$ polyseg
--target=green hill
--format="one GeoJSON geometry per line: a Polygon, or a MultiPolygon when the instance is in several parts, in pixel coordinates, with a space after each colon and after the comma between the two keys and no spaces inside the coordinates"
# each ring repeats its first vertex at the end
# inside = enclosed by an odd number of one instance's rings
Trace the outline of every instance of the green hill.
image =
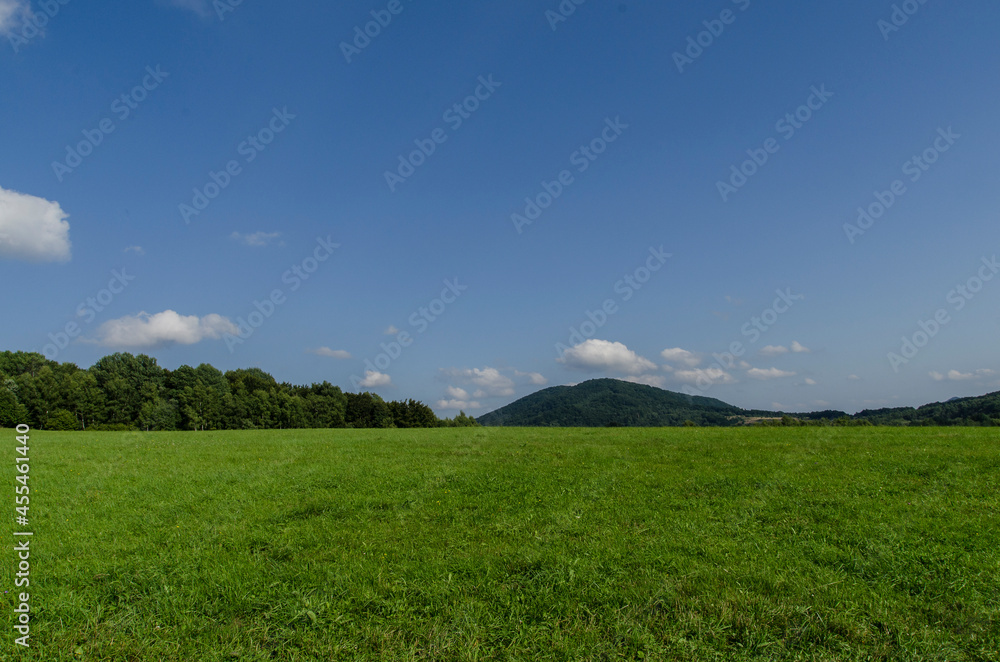
{"type": "Polygon", "coordinates": [[[539,391],[478,418],[479,423],[486,426],[536,427],[541,426],[568,427],[604,427],[613,426],[646,427],[679,426],[690,420],[700,426],[724,426],[740,424],[751,413],[716,399],[698,396],[690,396],[653,387],[612,379],[595,379],[573,386],[556,386],[539,391]]]}
{"type": "Polygon", "coordinates": [[[866,410],[858,413],[854,418],[868,420],[874,424],[912,426],[916,425],[963,426],[1000,426],[1000,391],[981,396],[951,399],[946,402],[929,404],[916,408],[909,407],[866,410]]]}
{"type": "Polygon", "coordinates": [[[686,395],[657,388],[613,379],[595,379],[573,386],[558,386],[541,390],[478,418],[480,424],[486,426],[531,427],[657,427],[680,426],[689,421],[699,426],[731,426],[751,423],[776,424],[808,424],[920,426],[925,425],[952,426],[1000,426],[1000,392],[975,397],[955,398],[943,403],[932,403],[916,408],[908,407],[863,411],[851,416],[841,411],[829,411],[789,414],[763,410],[745,410],[713,398],[686,395]]]}

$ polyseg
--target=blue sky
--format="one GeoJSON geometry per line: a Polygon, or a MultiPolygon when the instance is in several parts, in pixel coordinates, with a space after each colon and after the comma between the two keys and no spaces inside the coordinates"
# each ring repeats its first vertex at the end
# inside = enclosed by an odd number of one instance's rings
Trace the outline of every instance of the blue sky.
{"type": "Polygon", "coordinates": [[[426,401],[442,415],[483,413],[542,387],[611,376],[719,398],[740,406],[807,410],[912,405],[1000,389],[1000,283],[994,258],[1000,251],[997,121],[1000,8],[987,0],[778,4],[747,0],[685,3],[519,1],[459,5],[408,0],[351,3],[149,0],[118,5],[0,0],[0,273],[4,314],[0,345],[86,366],[114,350],[147,353],[169,368],[208,362],[224,370],[256,365],[293,384],[320,381],[426,401]]]}

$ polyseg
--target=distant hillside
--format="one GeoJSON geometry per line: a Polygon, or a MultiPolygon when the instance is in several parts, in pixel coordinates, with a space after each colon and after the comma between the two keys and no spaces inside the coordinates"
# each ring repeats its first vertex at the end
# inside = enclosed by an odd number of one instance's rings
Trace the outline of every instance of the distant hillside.
{"type": "Polygon", "coordinates": [[[713,398],[680,394],[653,387],[611,379],[595,379],[573,386],[556,386],[539,391],[476,419],[480,424],[488,426],[509,426],[600,427],[615,426],[644,427],[679,426],[690,420],[700,426],[729,426],[743,423],[743,417],[751,413],[713,398]]]}
{"type": "Polygon", "coordinates": [[[944,403],[935,403],[916,408],[895,408],[863,411],[853,416],[836,410],[791,414],[761,410],[744,410],[714,398],[687,395],[613,379],[596,379],[573,386],[560,386],[544,389],[478,418],[477,422],[485,426],[540,427],[656,427],[681,426],[690,421],[700,426],[729,426],[757,423],[765,424],[880,425],[1000,426],[1000,392],[974,397],[952,399],[944,403]]]}
{"type": "Polygon", "coordinates": [[[953,398],[943,403],[934,403],[915,408],[910,407],[873,410],[866,410],[859,413],[853,418],[867,420],[876,425],[933,425],[950,426],[955,425],[978,426],[1000,426],[1000,391],[981,396],[962,398],[953,398]]]}

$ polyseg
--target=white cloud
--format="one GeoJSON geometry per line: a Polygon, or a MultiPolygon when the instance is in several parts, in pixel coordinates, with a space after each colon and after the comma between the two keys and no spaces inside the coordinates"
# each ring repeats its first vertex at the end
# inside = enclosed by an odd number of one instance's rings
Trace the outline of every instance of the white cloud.
{"type": "Polygon", "coordinates": [[[470,397],[467,391],[461,388],[449,386],[446,390],[448,397],[458,400],[469,400],[470,397]]]}
{"type": "Polygon", "coordinates": [[[806,378],[804,381],[806,385],[812,386],[817,385],[817,381],[811,378],[806,378]]]}
{"type": "Polygon", "coordinates": [[[313,350],[307,350],[307,352],[319,356],[341,360],[349,359],[352,358],[351,354],[344,350],[334,350],[326,346],[313,350]]]}
{"type": "Polygon", "coordinates": [[[439,400],[436,404],[436,408],[443,410],[472,410],[481,408],[481,404],[476,401],[470,401],[454,399],[449,400],[439,400]]]}
{"type": "Polygon", "coordinates": [[[393,325],[391,325],[384,330],[384,335],[397,335],[401,331],[393,325]]]}
{"type": "Polygon", "coordinates": [[[775,357],[790,353],[811,353],[811,350],[797,341],[793,341],[790,346],[790,347],[770,345],[763,347],[759,352],[759,356],[770,357],[775,357]]]}
{"type": "Polygon", "coordinates": [[[65,220],[68,216],[57,202],[0,188],[0,257],[35,262],[65,262],[71,258],[71,246],[69,238],[70,224],[65,220]]]}
{"type": "Polygon", "coordinates": [[[128,316],[106,322],[98,328],[98,343],[108,347],[131,348],[152,348],[175,344],[191,345],[207,339],[219,339],[225,334],[239,334],[236,325],[226,318],[216,314],[211,314],[201,318],[197,316],[182,316],[171,309],[154,315],[142,312],[135,316],[128,316]]]}
{"type": "Polygon", "coordinates": [[[705,369],[679,370],[673,373],[674,379],[683,384],[687,384],[702,387],[709,385],[722,384],[732,384],[737,382],[732,375],[718,367],[713,366],[705,369]]]}
{"type": "Polygon", "coordinates": [[[360,382],[360,386],[364,388],[371,388],[392,386],[391,378],[389,375],[379,372],[371,370],[367,370],[364,378],[360,382]]]}
{"type": "Polygon", "coordinates": [[[144,249],[140,246],[130,246],[125,248],[123,252],[128,253],[133,252],[140,256],[145,255],[144,249]]]}
{"type": "MultiPolygon", "coordinates": [[[[258,232],[250,234],[244,234],[234,231],[230,236],[231,239],[247,246],[256,247],[262,247],[270,245],[276,242],[282,236],[280,232],[267,233],[265,232],[258,232]]],[[[284,245],[284,242],[280,242],[279,245],[284,245]]]]}
{"type": "Polygon", "coordinates": [[[548,379],[539,373],[535,372],[523,372],[516,370],[514,372],[515,376],[527,378],[528,383],[534,385],[543,386],[548,384],[548,379]]]}
{"type": "Polygon", "coordinates": [[[622,343],[594,339],[590,339],[565,351],[562,358],[556,360],[570,368],[588,371],[612,371],[627,374],[643,374],[657,369],[656,364],[630,350],[622,343]]]}
{"type": "Polygon", "coordinates": [[[515,393],[513,380],[501,373],[496,368],[486,367],[482,369],[454,369],[442,370],[443,374],[464,384],[479,387],[472,397],[503,396],[509,396],[515,393]]]}
{"type": "MultiPolygon", "coordinates": [[[[442,410],[473,410],[482,408],[481,403],[473,398],[465,389],[449,385],[446,389],[446,398],[437,401],[436,408],[442,410]]],[[[477,393],[482,393],[482,391],[477,391],[477,393]]]]}
{"type": "Polygon", "coordinates": [[[0,0],[0,34],[7,35],[11,35],[17,29],[23,26],[25,20],[33,15],[30,8],[30,3],[22,0],[0,0]]]}
{"type": "Polygon", "coordinates": [[[754,368],[746,372],[747,376],[754,379],[763,380],[768,380],[796,376],[796,372],[785,371],[775,368],[766,369],[754,368]]]}
{"type": "Polygon", "coordinates": [[[937,381],[964,381],[989,378],[995,375],[996,371],[988,369],[983,369],[977,370],[973,373],[963,373],[954,369],[945,374],[931,371],[930,376],[937,381]]]}
{"type": "Polygon", "coordinates": [[[691,368],[695,367],[701,363],[701,358],[689,351],[679,348],[666,349],[661,352],[661,356],[664,360],[675,363],[681,363],[691,368]]]}
{"type": "Polygon", "coordinates": [[[854,374],[852,374],[847,377],[848,380],[853,381],[861,381],[861,379],[858,375],[854,374]]]}
{"type": "Polygon", "coordinates": [[[646,385],[664,389],[666,378],[662,376],[652,375],[641,375],[639,376],[629,376],[624,379],[624,381],[633,383],[646,385]]]}

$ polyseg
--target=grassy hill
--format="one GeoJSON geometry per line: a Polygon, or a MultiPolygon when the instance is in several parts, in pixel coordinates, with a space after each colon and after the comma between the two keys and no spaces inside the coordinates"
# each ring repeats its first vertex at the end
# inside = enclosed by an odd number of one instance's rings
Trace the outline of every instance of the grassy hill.
{"type": "Polygon", "coordinates": [[[595,379],[573,386],[557,386],[541,390],[478,418],[478,422],[483,426],[560,427],[651,427],[679,426],[690,420],[698,425],[726,426],[740,423],[747,412],[717,399],[698,396],[690,396],[649,386],[612,379],[595,379]]]}
{"type": "MultiPolygon", "coordinates": [[[[996,436],[986,429],[823,428],[310,430],[140,433],[36,432],[31,438],[31,650],[14,647],[15,555],[9,546],[0,570],[0,605],[5,613],[0,659],[46,662],[139,661],[455,662],[521,660],[598,660],[976,661],[999,660],[1000,532],[996,436]]],[[[14,462],[0,472],[5,485],[14,486],[14,462]]],[[[14,432],[0,431],[13,449],[14,432]]]]}

